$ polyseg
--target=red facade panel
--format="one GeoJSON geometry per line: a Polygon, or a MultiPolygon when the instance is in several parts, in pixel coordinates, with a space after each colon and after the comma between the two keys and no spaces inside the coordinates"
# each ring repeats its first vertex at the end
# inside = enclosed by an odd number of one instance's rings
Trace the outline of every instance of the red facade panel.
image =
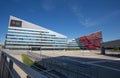
{"type": "Polygon", "coordinates": [[[96,49],[100,48],[100,44],[102,41],[102,32],[100,31],[95,33],[94,33],[84,36],[80,37],[79,40],[84,44],[86,48],[91,49],[96,49]]]}

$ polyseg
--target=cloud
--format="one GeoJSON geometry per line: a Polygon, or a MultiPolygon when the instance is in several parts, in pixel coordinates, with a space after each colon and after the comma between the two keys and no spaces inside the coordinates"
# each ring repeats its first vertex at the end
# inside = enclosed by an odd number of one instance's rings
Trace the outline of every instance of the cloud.
{"type": "MultiPolygon", "coordinates": [[[[100,26],[109,21],[113,18],[114,18],[119,15],[120,15],[120,10],[116,10],[109,12],[105,12],[107,13],[103,16],[99,16],[93,19],[92,16],[88,17],[83,14],[82,9],[83,9],[81,5],[73,4],[75,5],[71,5],[71,9],[75,16],[77,16],[79,23],[84,26],[87,27],[100,26]]],[[[97,13],[97,12],[96,11],[96,13],[97,13]]]]}
{"type": "Polygon", "coordinates": [[[55,9],[54,0],[42,0],[42,4],[41,5],[43,9],[47,11],[51,11],[51,10],[55,9]]]}
{"type": "Polygon", "coordinates": [[[94,26],[99,25],[99,22],[89,19],[82,19],[84,20],[80,20],[80,23],[85,26],[87,27],[91,27],[94,26]]]}
{"type": "Polygon", "coordinates": [[[86,27],[91,27],[99,24],[98,23],[98,22],[91,19],[92,18],[87,18],[83,15],[82,10],[82,6],[79,7],[78,5],[73,5],[71,6],[72,12],[73,12],[75,16],[77,16],[79,23],[86,27]]]}
{"type": "Polygon", "coordinates": [[[119,14],[120,16],[120,10],[115,10],[117,11],[110,12],[108,15],[108,13],[103,16],[100,16],[94,19],[90,18],[85,18],[85,17],[81,19],[81,17],[78,18],[80,23],[85,26],[88,27],[99,26],[104,25],[104,23],[108,22],[113,19],[117,17],[119,14]]]}
{"type": "Polygon", "coordinates": [[[83,17],[83,16],[81,12],[81,8],[75,5],[71,7],[72,10],[75,15],[79,17],[83,17]]]}

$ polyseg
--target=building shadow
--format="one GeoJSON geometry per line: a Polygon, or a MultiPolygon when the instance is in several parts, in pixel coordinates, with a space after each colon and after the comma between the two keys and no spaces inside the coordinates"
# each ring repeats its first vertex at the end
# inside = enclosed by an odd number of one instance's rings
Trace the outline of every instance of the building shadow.
{"type": "Polygon", "coordinates": [[[66,56],[62,56],[58,57],[51,57],[45,58],[40,61],[36,61],[31,67],[37,71],[42,73],[47,76],[51,78],[120,78],[120,61],[118,60],[109,60],[105,59],[91,58],[76,57],[66,56]]]}
{"type": "MultiPolygon", "coordinates": [[[[107,52],[103,55],[106,56],[115,57],[120,58],[120,53],[117,53],[117,54],[113,52],[114,53],[109,53],[107,52]]],[[[104,54],[98,53],[94,53],[98,55],[102,55],[104,54]]]]}
{"type": "Polygon", "coordinates": [[[105,54],[105,56],[117,57],[120,58],[120,54],[105,54]]]}

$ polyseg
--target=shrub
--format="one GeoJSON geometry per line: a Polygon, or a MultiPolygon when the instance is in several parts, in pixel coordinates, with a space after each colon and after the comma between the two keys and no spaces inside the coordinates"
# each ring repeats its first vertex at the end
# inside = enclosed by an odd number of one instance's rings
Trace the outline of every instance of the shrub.
{"type": "Polygon", "coordinates": [[[27,55],[23,54],[21,55],[22,57],[22,59],[25,65],[30,66],[34,63],[27,55]]]}

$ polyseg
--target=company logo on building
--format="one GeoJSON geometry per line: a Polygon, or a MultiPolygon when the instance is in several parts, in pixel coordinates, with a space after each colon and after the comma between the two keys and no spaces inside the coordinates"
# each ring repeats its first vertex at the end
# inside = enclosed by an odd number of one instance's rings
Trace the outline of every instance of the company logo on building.
{"type": "Polygon", "coordinates": [[[22,27],[22,21],[15,20],[11,20],[10,22],[10,26],[15,27],[22,27]]]}

